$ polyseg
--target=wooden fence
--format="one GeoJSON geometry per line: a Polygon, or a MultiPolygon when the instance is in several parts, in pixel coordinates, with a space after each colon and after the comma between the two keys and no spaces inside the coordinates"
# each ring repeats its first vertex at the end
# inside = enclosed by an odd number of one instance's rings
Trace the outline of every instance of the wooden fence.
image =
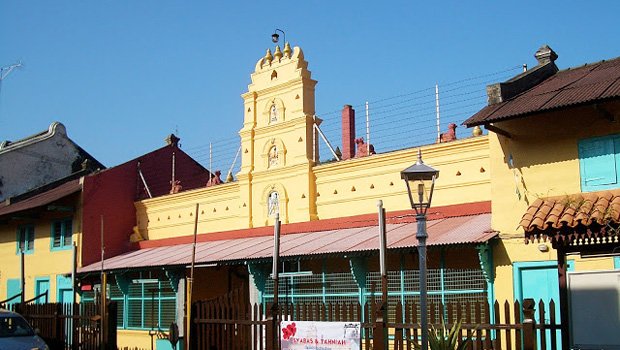
{"type": "Polygon", "coordinates": [[[22,304],[14,304],[13,309],[20,314],[35,328],[39,330],[41,336],[52,350],[60,350],[79,349],[84,350],[99,349],[103,340],[105,344],[104,348],[116,350],[117,306],[115,302],[109,302],[107,306],[107,327],[106,335],[102,334],[100,307],[98,304],[86,303],[82,304],[72,303],[22,304]]]}
{"type": "MultiPolygon", "coordinates": [[[[418,307],[415,303],[396,304],[368,303],[363,307],[357,303],[304,303],[279,305],[276,317],[271,317],[272,305],[242,305],[234,300],[225,299],[217,301],[197,301],[192,306],[192,349],[201,350],[235,350],[239,349],[277,350],[278,342],[272,342],[274,337],[279,337],[279,320],[361,322],[362,345],[363,349],[388,350],[412,350],[419,342],[421,331],[418,307]]],[[[447,328],[460,320],[462,321],[461,340],[471,339],[470,349],[505,349],[509,350],[530,349],[558,349],[560,324],[556,322],[555,307],[553,301],[547,305],[541,301],[535,306],[533,299],[526,299],[522,305],[518,302],[495,302],[492,308],[486,303],[465,303],[429,304],[429,324],[436,328],[442,327],[442,318],[447,328]],[[535,323],[535,312],[543,322],[535,323]]]]}

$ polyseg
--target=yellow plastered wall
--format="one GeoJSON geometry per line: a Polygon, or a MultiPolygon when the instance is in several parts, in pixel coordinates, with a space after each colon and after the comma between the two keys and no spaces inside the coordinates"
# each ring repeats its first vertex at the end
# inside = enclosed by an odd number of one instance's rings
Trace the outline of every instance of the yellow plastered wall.
{"type": "Polygon", "coordinates": [[[137,214],[137,224],[143,237],[153,240],[193,235],[196,209],[196,204],[199,204],[198,221],[198,233],[223,231],[244,228],[248,226],[240,219],[241,213],[247,204],[240,199],[240,184],[236,182],[182,192],[176,194],[144,200],[135,203],[137,214]]]}
{"type": "MultiPolygon", "coordinates": [[[[57,302],[57,275],[70,275],[72,270],[73,249],[50,250],[51,222],[50,217],[33,222],[28,220],[14,222],[8,225],[3,225],[0,232],[0,301],[12,296],[8,295],[7,280],[12,279],[21,280],[21,256],[17,252],[16,238],[18,226],[22,224],[34,224],[35,235],[34,248],[32,252],[24,254],[25,278],[25,300],[35,297],[35,280],[40,279],[49,279],[49,302],[57,302]]],[[[73,242],[78,235],[74,228],[73,242]]],[[[73,228],[77,224],[74,217],[73,228]]]]}
{"type": "MultiPolygon", "coordinates": [[[[512,263],[522,261],[535,261],[556,260],[555,251],[549,243],[540,242],[526,245],[524,241],[524,232],[518,226],[522,216],[529,205],[538,198],[573,194],[581,192],[578,150],[578,141],[585,138],[620,133],[620,124],[605,118],[591,106],[574,108],[568,111],[557,111],[534,117],[496,123],[495,126],[511,134],[511,139],[491,132],[489,136],[491,171],[492,215],[492,227],[500,233],[501,241],[494,251],[494,261],[496,268],[496,297],[500,300],[514,300],[512,263]],[[513,168],[509,167],[509,158],[512,154],[513,168]],[[542,251],[541,243],[549,248],[547,252],[542,251]]],[[[613,268],[613,262],[610,258],[592,259],[581,259],[577,256],[569,256],[568,260],[575,260],[575,271],[593,270],[613,268]]]]}
{"type": "Polygon", "coordinates": [[[151,339],[155,344],[156,336],[151,338],[146,331],[136,330],[129,330],[117,329],[117,347],[120,349],[128,348],[129,349],[151,349],[151,339]]]}
{"type": "MultiPolygon", "coordinates": [[[[321,196],[317,198],[318,215],[322,219],[377,212],[376,202],[382,200],[387,211],[411,209],[405,183],[400,177],[400,172],[414,163],[417,158],[417,149],[409,149],[339,162],[329,163],[315,167],[317,192],[321,196]]],[[[490,200],[490,187],[488,137],[482,136],[467,138],[447,143],[424,146],[422,150],[424,162],[440,171],[432,201],[432,206],[438,206],[485,201],[490,200]]]]}
{"type": "MultiPolygon", "coordinates": [[[[277,190],[280,195],[280,216],[284,223],[303,222],[316,219],[325,219],[373,213],[377,213],[377,201],[382,200],[387,211],[411,209],[405,184],[399,173],[417,160],[417,149],[409,149],[361,158],[323,164],[312,167],[301,165],[266,170],[251,176],[239,177],[238,181],[207,188],[198,189],[141,201],[135,203],[138,216],[138,225],[143,236],[151,240],[193,235],[195,205],[199,204],[198,233],[208,233],[272,225],[274,220],[267,215],[267,197],[270,190],[277,190]],[[245,215],[248,211],[254,213],[254,224],[248,223],[245,215]],[[252,201],[248,201],[243,192],[255,189],[252,201]],[[314,195],[316,199],[314,204],[308,203],[308,198],[314,195]]],[[[489,162],[488,136],[482,136],[463,139],[448,143],[424,146],[422,150],[424,161],[440,171],[433,198],[433,206],[438,206],[485,201],[489,201],[491,196],[489,162]]]]}

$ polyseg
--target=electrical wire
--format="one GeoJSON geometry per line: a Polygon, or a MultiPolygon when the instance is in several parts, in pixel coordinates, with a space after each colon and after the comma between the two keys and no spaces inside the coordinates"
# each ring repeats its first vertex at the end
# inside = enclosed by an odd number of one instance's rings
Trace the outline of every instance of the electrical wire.
{"type": "MultiPolygon", "coordinates": [[[[374,147],[377,152],[387,152],[436,142],[437,135],[436,116],[435,86],[420,89],[370,101],[370,128],[374,147]]],[[[486,104],[485,88],[487,84],[512,77],[515,70],[521,69],[521,64],[491,73],[470,77],[439,85],[440,91],[439,98],[441,109],[441,125],[452,123],[459,124],[486,104]]],[[[233,175],[240,170],[240,164],[232,164],[240,144],[239,135],[216,140],[184,149],[189,155],[201,164],[212,164],[213,170],[226,170],[233,167],[233,175]]],[[[341,131],[340,109],[317,114],[322,120],[321,129],[329,140],[339,140],[341,131]]],[[[332,155],[326,147],[319,145],[319,159],[331,159],[332,155]]],[[[366,136],[366,123],[357,123],[356,133],[366,136]]],[[[352,105],[355,108],[365,108],[366,101],[352,105]]]]}

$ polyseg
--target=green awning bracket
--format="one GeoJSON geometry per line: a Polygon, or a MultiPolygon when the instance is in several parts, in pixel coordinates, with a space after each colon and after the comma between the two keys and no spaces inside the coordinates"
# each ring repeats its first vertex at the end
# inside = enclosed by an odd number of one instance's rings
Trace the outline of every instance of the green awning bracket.
{"type": "Polygon", "coordinates": [[[486,280],[489,284],[493,283],[495,278],[493,262],[493,250],[491,245],[488,241],[487,243],[480,244],[476,246],[478,253],[479,260],[482,272],[486,280]]]}
{"type": "Polygon", "coordinates": [[[270,264],[261,263],[263,264],[257,263],[248,263],[248,272],[252,275],[255,287],[257,288],[259,292],[264,293],[267,279],[270,273],[270,264]]]}
{"type": "Polygon", "coordinates": [[[178,290],[179,281],[183,278],[185,277],[184,269],[183,268],[173,267],[164,267],[163,269],[172,289],[176,293],[178,290]]]}

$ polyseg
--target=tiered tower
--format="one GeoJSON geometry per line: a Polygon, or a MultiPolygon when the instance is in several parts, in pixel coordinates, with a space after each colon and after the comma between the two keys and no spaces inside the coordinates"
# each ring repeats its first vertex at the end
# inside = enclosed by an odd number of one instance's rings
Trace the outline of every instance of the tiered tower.
{"type": "Polygon", "coordinates": [[[243,205],[241,212],[248,221],[250,227],[273,225],[276,211],[280,214],[280,219],[283,223],[307,221],[316,219],[316,187],[312,168],[318,156],[318,144],[315,140],[314,124],[320,122],[315,115],[315,86],[317,82],[311,78],[302,50],[297,46],[293,50],[287,42],[282,50],[277,45],[273,53],[268,49],[265,56],[258,60],[247,92],[242,95],[244,102],[244,125],[240,131],[242,162],[238,177],[243,205]]]}

